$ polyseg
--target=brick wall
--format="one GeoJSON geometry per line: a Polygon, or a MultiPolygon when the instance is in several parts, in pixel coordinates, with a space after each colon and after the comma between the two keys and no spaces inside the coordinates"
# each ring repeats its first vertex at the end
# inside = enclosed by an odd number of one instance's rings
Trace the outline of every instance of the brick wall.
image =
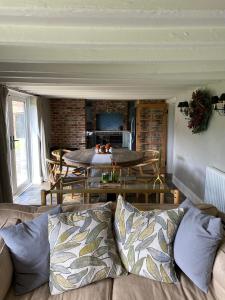
{"type": "MultiPolygon", "coordinates": [[[[50,99],[50,120],[51,124],[50,141],[50,147],[70,148],[74,148],[83,149],[86,147],[86,140],[85,136],[86,132],[86,104],[91,105],[92,115],[92,130],[96,130],[96,114],[103,112],[118,112],[123,113],[124,119],[124,130],[128,129],[128,105],[129,101],[121,100],[122,101],[99,100],[93,100],[61,99],[50,99]]],[[[159,101],[150,101],[142,100],[138,103],[146,103],[150,102],[152,103],[156,102],[159,103],[159,101]]]]}
{"type": "Polygon", "coordinates": [[[86,139],[85,138],[86,128],[85,105],[85,100],[59,99],[50,99],[50,108],[51,128],[50,139],[51,147],[68,148],[76,148],[81,149],[85,148],[86,139]]]}
{"type": "Polygon", "coordinates": [[[128,101],[123,100],[119,101],[101,100],[93,100],[89,101],[87,101],[91,104],[93,112],[93,128],[95,131],[96,127],[96,114],[98,114],[104,112],[118,112],[123,114],[124,118],[124,130],[126,130],[128,125],[128,101]]]}

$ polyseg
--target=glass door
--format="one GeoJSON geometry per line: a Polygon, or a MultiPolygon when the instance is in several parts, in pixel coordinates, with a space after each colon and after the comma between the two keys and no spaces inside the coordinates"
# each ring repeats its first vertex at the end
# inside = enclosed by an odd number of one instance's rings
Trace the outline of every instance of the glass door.
{"type": "Polygon", "coordinates": [[[28,117],[27,100],[18,98],[14,97],[9,97],[9,123],[10,145],[11,153],[10,157],[11,163],[11,174],[13,194],[15,196],[19,195],[22,192],[29,186],[31,181],[30,170],[29,147],[28,117]]]}

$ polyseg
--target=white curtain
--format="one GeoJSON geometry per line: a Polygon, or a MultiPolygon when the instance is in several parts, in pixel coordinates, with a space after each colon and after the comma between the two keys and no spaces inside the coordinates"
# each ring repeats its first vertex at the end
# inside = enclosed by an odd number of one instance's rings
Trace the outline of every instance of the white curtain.
{"type": "Polygon", "coordinates": [[[6,104],[8,91],[6,87],[0,85],[0,202],[5,203],[9,203],[13,202],[12,190],[11,185],[10,179],[9,160],[9,151],[7,129],[6,118],[6,114],[7,106],[6,104]]]}
{"type": "Polygon", "coordinates": [[[47,181],[48,179],[48,174],[46,160],[49,156],[49,105],[49,100],[45,98],[41,97],[38,97],[37,100],[38,121],[39,131],[39,137],[40,153],[41,173],[41,174],[43,181],[47,181]]]}

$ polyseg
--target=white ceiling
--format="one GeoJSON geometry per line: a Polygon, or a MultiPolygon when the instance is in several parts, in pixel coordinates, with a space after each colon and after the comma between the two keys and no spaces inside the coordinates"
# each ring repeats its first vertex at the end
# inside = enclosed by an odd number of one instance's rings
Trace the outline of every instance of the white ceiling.
{"type": "Polygon", "coordinates": [[[101,99],[168,99],[186,90],[218,81],[225,80],[225,0],[188,0],[184,1],[176,0],[127,0],[123,1],[115,0],[41,0],[37,1],[19,0],[0,0],[0,82],[12,87],[36,94],[51,97],[101,99]]]}

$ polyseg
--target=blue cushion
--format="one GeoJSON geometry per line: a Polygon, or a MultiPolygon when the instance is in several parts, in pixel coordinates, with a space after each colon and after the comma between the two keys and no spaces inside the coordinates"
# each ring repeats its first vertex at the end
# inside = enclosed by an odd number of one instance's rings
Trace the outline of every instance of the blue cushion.
{"type": "Polygon", "coordinates": [[[16,294],[18,295],[26,293],[34,289],[47,282],[49,278],[49,254],[50,250],[48,240],[48,214],[56,214],[61,212],[61,208],[59,206],[43,214],[32,220],[5,228],[0,230],[0,234],[3,238],[10,251],[14,267],[14,280],[13,284],[16,294]]]}
{"type": "Polygon", "coordinates": [[[211,275],[215,257],[217,249],[222,238],[222,230],[221,219],[210,216],[203,213],[198,209],[194,207],[188,209],[181,222],[176,235],[174,243],[174,257],[176,263],[180,268],[193,282],[197,286],[204,292],[207,293],[209,284],[211,280],[211,275]]]}

